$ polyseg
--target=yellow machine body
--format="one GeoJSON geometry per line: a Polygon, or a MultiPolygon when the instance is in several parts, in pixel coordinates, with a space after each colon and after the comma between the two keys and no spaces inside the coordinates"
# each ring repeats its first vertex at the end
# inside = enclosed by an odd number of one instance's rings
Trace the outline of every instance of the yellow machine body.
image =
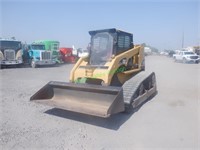
{"type": "Polygon", "coordinates": [[[138,106],[143,103],[156,93],[156,82],[155,73],[145,73],[144,47],[141,45],[133,45],[132,40],[132,34],[122,31],[114,29],[106,29],[102,30],[90,31],[92,48],[91,46],[89,57],[80,58],[74,66],[70,74],[70,82],[61,82],[51,81],[48,83],[31,97],[30,100],[33,101],[54,107],[70,111],[91,115],[103,117],[108,117],[113,114],[125,111],[138,106]]]}
{"type": "Polygon", "coordinates": [[[70,82],[75,82],[73,83],[79,82],[82,78],[84,83],[85,79],[91,79],[94,84],[111,85],[111,81],[113,80],[114,73],[115,75],[118,71],[117,76],[119,80],[122,84],[129,79],[135,74],[136,74],[141,71],[145,67],[144,60],[144,50],[143,46],[139,45],[137,45],[129,50],[116,56],[112,56],[108,62],[103,66],[90,66],[88,63],[88,57],[84,58],[80,58],[73,68],[70,75],[70,82]],[[132,60],[133,66],[129,71],[125,69],[128,64],[128,60],[132,60]]]}

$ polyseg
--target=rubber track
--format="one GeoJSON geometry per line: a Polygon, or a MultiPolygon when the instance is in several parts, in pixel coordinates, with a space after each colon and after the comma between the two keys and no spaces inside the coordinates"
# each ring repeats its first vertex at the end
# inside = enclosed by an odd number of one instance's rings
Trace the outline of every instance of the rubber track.
{"type": "Polygon", "coordinates": [[[139,73],[138,74],[134,76],[123,84],[122,89],[123,87],[123,95],[125,106],[128,106],[132,104],[134,95],[135,95],[138,89],[141,84],[142,83],[149,77],[155,73],[151,72],[153,73],[141,72],[139,73]]]}

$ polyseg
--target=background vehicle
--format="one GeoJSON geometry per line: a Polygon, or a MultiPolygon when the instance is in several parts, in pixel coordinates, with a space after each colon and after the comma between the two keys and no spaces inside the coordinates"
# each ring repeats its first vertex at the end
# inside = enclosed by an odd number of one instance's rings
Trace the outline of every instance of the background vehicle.
{"type": "Polygon", "coordinates": [[[176,61],[180,61],[184,63],[190,62],[199,63],[200,59],[200,57],[196,54],[192,52],[188,51],[179,51],[178,53],[173,55],[174,60],[176,61]]]}
{"type": "Polygon", "coordinates": [[[144,47],[144,52],[145,56],[147,56],[152,54],[152,52],[151,48],[147,47],[144,47]]]}
{"type": "Polygon", "coordinates": [[[74,56],[78,56],[78,50],[76,49],[74,45],[72,45],[72,55],[74,56]]]}
{"type": "Polygon", "coordinates": [[[194,48],[194,53],[195,53],[200,56],[200,46],[196,46],[192,47],[194,48]]]}
{"type": "Polygon", "coordinates": [[[175,53],[175,51],[173,50],[169,50],[168,52],[168,56],[170,57],[174,57],[173,56],[175,53]]]}
{"type": "Polygon", "coordinates": [[[15,65],[22,64],[23,62],[22,56],[23,52],[22,49],[22,45],[21,41],[18,41],[14,39],[0,39],[0,65],[15,65]]]}
{"type": "Polygon", "coordinates": [[[89,55],[89,50],[80,48],[78,50],[77,48],[78,54],[79,59],[81,57],[88,57],[89,55]]]}
{"type": "Polygon", "coordinates": [[[150,73],[145,73],[144,49],[142,45],[133,45],[133,35],[130,33],[112,28],[112,29],[97,30],[88,32],[91,36],[91,48],[89,57],[84,57],[79,59],[71,71],[70,78],[71,83],[51,81],[30,98],[30,100],[49,105],[59,108],[81,113],[103,117],[108,117],[113,114],[125,111],[129,111],[141,105],[151,97],[156,94],[156,80],[154,72],[150,73]]]}
{"type": "Polygon", "coordinates": [[[34,68],[40,65],[52,65],[56,64],[56,62],[52,57],[52,51],[49,51],[45,50],[45,45],[41,44],[38,44],[35,43],[28,45],[28,55],[29,63],[31,64],[32,68],[34,68]]]}
{"type": "Polygon", "coordinates": [[[61,58],[63,62],[71,63],[75,63],[76,61],[76,56],[73,56],[72,52],[73,50],[73,48],[69,48],[63,47],[58,50],[60,50],[61,58]]]}
{"type": "Polygon", "coordinates": [[[61,63],[61,58],[59,48],[60,42],[55,40],[38,40],[33,42],[37,44],[41,44],[45,45],[45,50],[53,52],[52,53],[52,57],[56,62],[57,63],[61,63]]]}

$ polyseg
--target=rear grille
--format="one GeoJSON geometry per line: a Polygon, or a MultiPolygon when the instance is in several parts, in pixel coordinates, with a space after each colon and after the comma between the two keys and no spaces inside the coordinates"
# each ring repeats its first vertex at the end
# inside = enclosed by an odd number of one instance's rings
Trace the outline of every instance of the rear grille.
{"type": "Polygon", "coordinates": [[[5,59],[8,60],[15,60],[15,51],[13,50],[5,50],[4,53],[5,59]]]}
{"type": "Polygon", "coordinates": [[[51,53],[49,52],[43,52],[41,53],[42,59],[43,60],[49,60],[51,57],[51,53]]]}
{"type": "Polygon", "coordinates": [[[197,59],[199,57],[197,56],[190,56],[191,59],[197,59]]]}

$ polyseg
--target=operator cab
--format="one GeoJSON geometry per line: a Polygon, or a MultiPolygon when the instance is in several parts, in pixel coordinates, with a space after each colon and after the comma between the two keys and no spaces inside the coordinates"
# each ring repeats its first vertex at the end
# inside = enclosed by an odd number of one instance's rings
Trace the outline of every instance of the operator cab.
{"type": "Polygon", "coordinates": [[[116,28],[114,28],[110,29],[98,30],[93,31],[89,31],[90,36],[91,34],[91,39],[90,58],[90,65],[103,65],[108,61],[110,60],[112,56],[115,56],[134,47],[133,42],[133,35],[130,33],[115,29],[116,28]]]}

